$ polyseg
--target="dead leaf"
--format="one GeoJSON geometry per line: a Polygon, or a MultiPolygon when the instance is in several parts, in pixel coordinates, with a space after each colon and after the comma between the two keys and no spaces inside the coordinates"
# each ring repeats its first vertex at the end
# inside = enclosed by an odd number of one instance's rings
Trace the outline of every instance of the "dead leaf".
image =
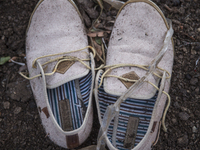
{"type": "Polygon", "coordinates": [[[107,16],[106,19],[108,22],[111,21],[115,20],[110,16],[107,16]]]}
{"type": "Polygon", "coordinates": [[[97,44],[101,45],[102,43],[102,38],[98,37],[95,37],[95,40],[97,44]]]}
{"type": "MultiPolygon", "coordinates": [[[[92,41],[97,52],[101,57],[103,53],[100,45],[98,44],[97,43],[93,38],[92,41]]],[[[95,57],[98,62],[100,60],[99,57],[95,57]]]]}
{"type": "Polygon", "coordinates": [[[124,3],[124,2],[117,0],[102,0],[104,1],[111,5],[113,7],[118,10],[121,8],[124,3]]]}
{"type": "Polygon", "coordinates": [[[91,22],[90,18],[88,16],[85,12],[83,8],[81,8],[79,9],[85,23],[87,27],[90,27],[92,23],[91,22]]]}
{"type": "Polygon", "coordinates": [[[90,37],[105,37],[103,36],[107,33],[111,33],[111,31],[100,31],[98,32],[89,32],[87,35],[90,37]]]}
{"type": "Polygon", "coordinates": [[[98,28],[100,24],[101,23],[97,23],[93,26],[96,28],[98,28]]]}
{"type": "Polygon", "coordinates": [[[0,65],[2,65],[8,61],[9,61],[11,57],[9,56],[5,57],[0,57],[0,65]]]}
{"type": "Polygon", "coordinates": [[[111,31],[112,31],[113,27],[111,26],[107,26],[109,27],[104,27],[104,29],[111,31]]]}
{"type": "Polygon", "coordinates": [[[100,31],[102,32],[91,32],[87,34],[89,37],[103,37],[104,35],[104,31],[100,31]]]}
{"type": "Polygon", "coordinates": [[[26,70],[27,70],[27,66],[25,65],[20,67],[18,72],[22,72],[26,70]]]}
{"type": "Polygon", "coordinates": [[[93,26],[97,29],[102,28],[105,26],[103,24],[99,22],[100,23],[97,23],[93,26]]]}
{"type": "Polygon", "coordinates": [[[26,55],[22,53],[23,54],[19,54],[20,57],[26,57],[26,55]]]}
{"type": "Polygon", "coordinates": [[[103,9],[103,5],[102,0],[97,0],[98,3],[101,9],[103,9]]]}
{"type": "Polygon", "coordinates": [[[16,61],[18,57],[15,56],[13,57],[8,61],[11,62],[12,62],[11,59],[14,61],[16,61]]]}
{"type": "Polygon", "coordinates": [[[114,25],[115,21],[116,20],[112,20],[107,22],[108,23],[113,23],[114,25]]]}

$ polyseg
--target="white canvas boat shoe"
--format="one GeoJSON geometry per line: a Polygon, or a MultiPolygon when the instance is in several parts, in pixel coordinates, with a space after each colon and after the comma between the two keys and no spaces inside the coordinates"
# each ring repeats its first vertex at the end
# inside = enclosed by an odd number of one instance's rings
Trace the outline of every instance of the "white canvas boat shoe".
{"type": "Polygon", "coordinates": [[[95,65],[92,53],[89,53],[89,48],[93,50],[93,48],[88,45],[87,36],[82,19],[74,2],[70,0],[40,0],[37,5],[32,14],[27,31],[26,46],[26,50],[27,64],[29,73],[29,77],[32,89],[39,112],[43,126],[48,136],[53,142],[62,147],[71,149],[79,146],[86,140],[90,133],[92,127],[93,119],[92,94],[95,74],[94,69],[95,65]]]}
{"type": "Polygon", "coordinates": [[[162,12],[152,1],[146,0],[130,0],[122,6],[116,19],[109,43],[107,54],[105,71],[101,70],[97,73],[95,85],[95,97],[98,110],[99,121],[101,125],[98,138],[98,143],[96,149],[104,149],[106,144],[110,150],[114,150],[118,149],[122,150],[126,149],[141,150],[149,150],[154,145],[155,145],[159,136],[160,125],[162,124],[165,131],[166,131],[165,123],[165,116],[170,103],[170,98],[168,94],[169,90],[174,56],[174,50],[172,38],[173,32],[172,26],[170,22],[168,23],[162,12]]]}

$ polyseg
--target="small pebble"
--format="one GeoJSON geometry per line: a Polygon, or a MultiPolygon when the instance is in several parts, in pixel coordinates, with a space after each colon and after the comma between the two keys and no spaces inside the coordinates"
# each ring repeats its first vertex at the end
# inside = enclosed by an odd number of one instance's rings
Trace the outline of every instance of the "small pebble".
{"type": "Polygon", "coordinates": [[[196,138],[195,134],[192,134],[192,139],[195,140],[196,138]]]}
{"type": "Polygon", "coordinates": [[[192,85],[196,85],[198,82],[198,78],[192,78],[190,81],[191,86],[192,85]]]}
{"type": "Polygon", "coordinates": [[[3,102],[3,105],[4,109],[10,109],[10,102],[6,101],[8,102],[3,102]]]}
{"type": "Polygon", "coordinates": [[[185,10],[182,6],[179,10],[179,13],[183,15],[185,14],[185,10]]]}
{"type": "Polygon", "coordinates": [[[200,14],[200,9],[196,9],[196,13],[195,11],[196,14],[200,14]]]}
{"type": "Polygon", "coordinates": [[[21,107],[16,107],[14,110],[14,114],[16,115],[20,113],[22,109],[21,107]]]}
{"type": "Polygon", "coordinates": [[[174,105],[176,108],[180,108],[180,106],[178,102],[176,101],[174,104],[174,105]]]}
{"type": "Polygon", "coordinates": [[[0,133],[3,133],[4,131],[4,130],[0,128],[0,133]]]}
{"type": "Polygon", "coordinates": [[[187,80],[191,80],[192,76],[190,74],[186,74],[185,77],[187,80]]]}
{"type": "Polygon", "coordinates": [[[197,52],[195,50],[191,50],[191,54],[194,55],[196,55],[197,52]]]}
{"type": "Polygon", "coordinates": [[[197,31],[200,32],[200,28],[198,28],[197,31]]]}
{"type": "Polygon", "coordinates": [[[189,119],[190,115],[185,112],[180,112],[179,115],[180,119],[185,121],[189,119]]]}
{"type": "Polygon", "coordinates": [[[172,123],[174,124],[178,123],[177,122],[176,118],[172,118],[172,123]]]}
{"type": "Polygon", "coordinates": [[[200,51],[200,43],[199,43],[195,46],[194,50],[199,51],[200,51]]]}
{"type": "Polygon", "coordinates": [[[37,107],[34,101],[31,101],[29,104],[29,108],[32,109],[36,109],[37,107]]]}
{"type": "Polygon", "coordinates": [[[177,144],[180,146],[187,146],[188,144],[188,137],[189,136],[185,135],[184,136],[177,139],[177,144]]]}
{"type": "Polygon", "coordinates": [[[188,52],[186,47],[183,47],[183,52],[187,53],[188,52]]]}
{"type": "Polygon", "coordinates": [[[198,95],[199,91],[199,87],[198,86],[195,90],[195,91],[198,95]]]}
{"type": "Polygon", "coordinates": [[[174,0],[172,1],[174,6],[176,6],[180,5],[180,0],[174,0]]]}
{"type": "Polygon", "coordinates": [[[177,56],[181,59],[183,59],[183,55],[181,55],[177,56]]]}
{"type": "Polygon", "coordinates": [[[197,133],[198,130],[196,126],[193,126],[192,129],[193,133],[197,133]]]}

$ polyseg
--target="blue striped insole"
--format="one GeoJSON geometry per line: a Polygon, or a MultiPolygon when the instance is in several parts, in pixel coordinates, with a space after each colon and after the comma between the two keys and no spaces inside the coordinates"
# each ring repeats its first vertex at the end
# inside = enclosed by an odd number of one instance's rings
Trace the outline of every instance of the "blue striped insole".
{"type": "MultiPolygon", "coordinates": [[[[135,146],[142,140],[146,133],[148,129],[151,118],[152,113],[157,96],[156,92],[155,96],[149,99],[137,99],[129,98],[125,100],[125,101],[121,103],[119,115],[119,119],[117,131],[116,140],[116,144],[117,148],[121,150],[125,150],[124,145],[124,141],[125,139],[129,116],[138,117],[139,121],[135,143],[134,147],[135,146]]],[[[101,117],[103,118],[105,112],[107,107],[108,106],[115,103],[119,96],[114,95],[106,93],[104,90],[103,85],[99,88],[98,94],[101,117]]],[[[108,130],[107,135],[112,144],[112,137],[114,120],[112,120],[108,130]]],[[[101,75],[100,74],[99,82],[99,84],[101,79],[101,75]]]]}
{"type": "MultiPolygon", "coordinates": [[[[61,124],[61,119],[59,107],[58,103],[60,100],[64,100],[68,99],[69,100],[71,115],[73,126],[73,130],[78,128],[82,125],[84,116],[83,115],[81,111],[81,103],[78,99],[76,90],[75,85],[75,81],[73,80],[71,81],[66,83],[60,86],[53,89],[47,89],[48,100],[52,111],[56,121],[57,121],[58,124],[62,129],[61,124]]],[[[87,108],[89,100],[90,93],[92,80],[92,75],[91,70],[87,75],[79,79],[80,89],[80,90],[82,97],[83,102],[86,108],[87,108]]]]}

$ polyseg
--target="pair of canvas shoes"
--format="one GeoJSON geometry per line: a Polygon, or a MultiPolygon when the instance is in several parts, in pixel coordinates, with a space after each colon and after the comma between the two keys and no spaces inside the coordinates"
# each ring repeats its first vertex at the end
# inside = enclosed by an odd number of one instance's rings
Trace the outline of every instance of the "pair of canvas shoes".
{"type": "Polygon", "coordinates": [[[104,149],[106,144],[109,149],[137,149],[146,150],[151,148],[158,139],[161,121],[165,130],[166,130],[164,123],[165,115],[170,103],[170,98],[168,94],[170,83],[170,75],[172,71],[173,61],[174,56],[173,51],[173,43],[171,38],[173,33],[172,26],[168,23],[161,10],[152,1],[146,0],[131,0],[124,4],[119,11],[116,19],[109,43],[106,60],[105,72],[99,69],[95,76],[95,67],[94,58],[96,53],[94,49],[88,45],[88,41],[86,31],[80,14],[75,4],[72,0],[40,0],[37,5],[32,14],[27,31],[26,46],[27,63],[29,72],[29,77],[32,89],[39,112],[43,126],[50,139],[59,146],[71,149],[77,147],[83,143],[89,135],[92,128],[93,120],[93,106],[92,102],[93,88],[95,97],[100,125],[101,125],[96,145],[91,149],[104,149]]]}

